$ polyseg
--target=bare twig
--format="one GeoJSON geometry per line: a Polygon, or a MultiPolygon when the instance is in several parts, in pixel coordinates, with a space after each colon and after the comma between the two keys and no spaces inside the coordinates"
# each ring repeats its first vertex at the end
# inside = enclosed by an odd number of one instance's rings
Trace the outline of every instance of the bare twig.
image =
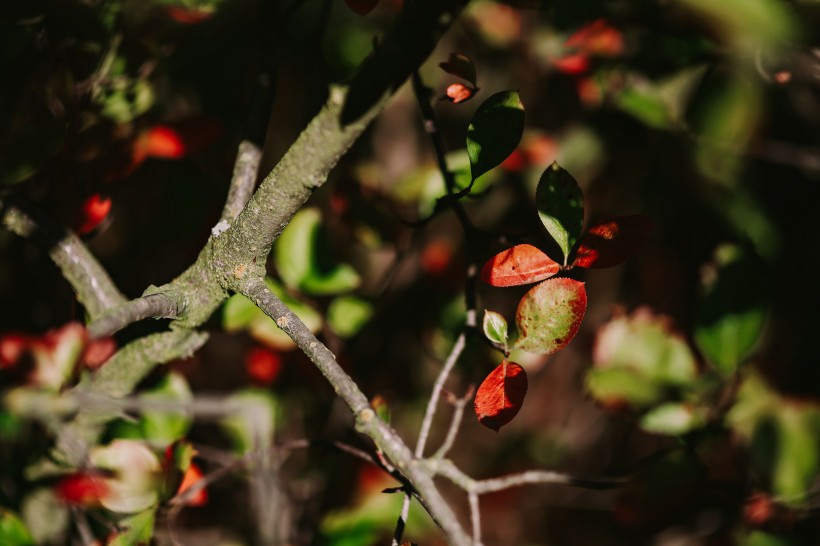
{"type": "Polygon", "coordinates": [[[96,319],[107,311],[124,303],[126,299],[117,288],[107,273],[88,249],[73,233],[42,218],[26,207],[0,199],[0,219],[5,227],[20,236],[35,239],[47,249],[50,257],[60,270],[65,279],[69,282],[92,320],[96,319]]]}
{"type": "Polygon", "coordinates": [[[239,144],[228,195],[221,216],[221,221],[229,223],[236,218],[251,198],[255,187],[262,155],[262,151],[259,146],[248,140],[244,140],[239,144]]]}
{"type": "Polygon", "coordinates": [[[445,457],[452,447],[463,419],[465,408],[472,398],[474,393],[474,386],[471,385],[465,394],[460,398],[454,398],[450,401],[454,407],[454,411],[451,419],[451,423],[444,441],[440,448],[432,457],[434,459],[441,459],[445,457]]]}
{"type": "Polygon", "coordinates": [[[163,294],[151,294],[129,301],[105,314],[90,324],[88,328],[89,335],[93,338],[97,338],[114,334],[123,328],[135,322],[148,318],[175,318],[179,313],[178,303],[163,294]]]}
{"type": "Polygon", "coordinates": [[[480,507],[478,494],[471,492],[468,495],[471,519],[471,524],[473,540],[473,546],[482,546],[481,533],[480,507]]]}

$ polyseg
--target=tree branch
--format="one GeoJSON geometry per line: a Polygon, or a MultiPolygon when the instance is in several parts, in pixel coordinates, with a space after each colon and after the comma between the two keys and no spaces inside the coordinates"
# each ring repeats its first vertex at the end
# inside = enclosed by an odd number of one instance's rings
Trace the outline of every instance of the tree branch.
{"type": "Polygon", "coordinates": [[[178,316],[180,310],[178,304],[163,294],[151,294],[126,302],[100,317],[89,325],[88,330],[89,334],[93,339],[114,334],[123,328],[135,322],[148,318],[173,318],[178,316]]]}
{"type": "Polygon", "coordinates": [[[242,140],[239,145],[228,194],[221,216],[221,221],[228,223],[232,222],[241,212],[252,196],[255,187],[263,150],[258,145],[248,140],[242,140]]]}
{"type": "Polygon", "coordinates": [[[124,303],[126,299],[117,288],[107,273],[79,238],[71,232],[44,219],[32,212],[23,210],[20,206],[0,199],[0,219],[6,228],[20,236],[34,239],[46,248],[50,257],[60,270],[63,276],[72,286],[80,303],[84,306],[91,320],[95,320],[108,310],[124,303]]]}

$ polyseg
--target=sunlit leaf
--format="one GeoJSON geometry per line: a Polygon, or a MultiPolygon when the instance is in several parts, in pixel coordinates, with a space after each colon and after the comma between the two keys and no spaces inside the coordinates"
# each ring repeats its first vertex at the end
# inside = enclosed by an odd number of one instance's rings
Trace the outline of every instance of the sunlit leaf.
{"type": "Polygon", "coordinates": [[[640,308],[629,316],[621,315],[614,318],[599,329],[593,350],[593,360],[595,367],[600,369],[617,368],[632,369],[662,384],[673,385],[690,385],[697,375],[697,366],[695,358],[682,335],[673,329],[669,317],[655,315],[648,308],[640,308]]]}
{"type": "Polygon", "coordinates": [[[568,278],[556,278],[547,280],[537,285],[524,295],[519,304],[516,315],[519,337],[514,347],[530,352],[549,354],[564,348],[577,333],[586,310],[587,298],[584,283],[568,278]]]}
{"type": "Polygon", "coordinates": [[[759,340],[765,317],[766,292],[763,280],[763,265],[759,259],[748,251],[733,245],[723,245],[716,250],[713,263],[702,270],[702,295],[699,301],[695,339],[706,358],[723,374],[732,374],[750,353],[759,340]]]}
{"type": "Polygon", "coordinates": [[[342,296],[333,300],[328,308],[327,317],[328,323],[335,332],[342,338],[348,338],[354,336],[367,322],[371,317],[373,313],[373,308],[372,304],[365,300],[351,296],[342,296]]]}
{"type": "Polygon", "coordinates": [[[643,429],[649,432],[670,435],[681,435],[701,426],[705,423],[703,416],[694,408],[684,403],[670,402],[654,408],[642,417],[640,424],[643,429]]]}
{"type": "Polygon", "coordinates": [[[475,87],[470,87],[460,83],[453,83],[446,88],[445,95],[454,105],[468,100],[474,96],[477,91],[475,87]]]}
{"type": "Polygon", "coordinates": [[[30,546],[34,544],[34,540],[22,520],[14,513],[4,508],[0,507],[0,543],[9,546],[30,546]]]}
{"type": "Polygon", "coordinates": [[[580,234],[583,223],[583,196],[580,188],[574,178],[556,162],[546,169],[539,180],[536,192],[536,204],[540,218],[548,232],[558,244],[563,253],[564,264],[566,264],[570,253],[580,234]]]}
{"type": "Polygon", "coordinates": [[[605,268],[617,265],[637,252],[643,245],[650,235],[652,228],[652,223],[646,215],[632,215],[612,218],[599,222],[590,228],[582,239],[573,264],[585,268],[605,268]]]}
{"type": "MultiPolygon", "coordinates": [[[[196,464],[191,463],[184,473],[183,478],[178,490],[177,494],[181,495],[203,480],[204,475],[201,469],[196,464]]],[[[204,506],[208,500],[208,492],[206,488],[202,487],[186,500],[185,503],[188,506],[204,506]]]]}
{"type": "Polygon", "coordinates": [[[506,348],[507,344],[508,328],[507,322],[501,314],[489,310],[485,310],[482,324],[484,335],[491,341],[496,344],[506,348]]]}
{"type": "Polygon", "coordinates": [[[622,367],[600,369],[594,368],[587,373],[586,380],[586,386],[592,396],[607,408],[616,409],[627,407],[640,408],[649,406],[662,399],[664,392],[663,386],[633,369],[622,367]]]}
{"type": "Polygon", "coordinates": [[[380,0],[345,0],[345,2],[351,10],[361,16],[364,16],[370,13],[378,4],[380,0]]]}
{"type": "Polygon", "coordinates": [[[463,79],[469,82],[472,87],[476,87],[477,83],[476,72],[475,66],[472,60],[466,55],[461,53],[452,52],[447,60],[438,64],[445,72],[463,79]]]}
{"type": "Polygon", "coordinates": [[[522,136],[524,127],[524,108],[517,91],[508,91],[494,94],[483,103],[475,113],[468,128],[467,141],[467,148],[471,165],[471,175],[473,180],[498,165],[515,150],[522,136]]]}
{"type": "Polygon", "coordinates": [[[330,295],[345,292],[356,288],[360,281],[359,276],[351,266],[332,262],[327,251],[322,228],[321,212],[313,207],[298,211],[274,245],[274,260],[277,270],[285,285],[292,289],[298,289],[313,295],[330,295]]]}
{"type": "Polygon", "coordinates": [[[527,391],[527,377],[523,368],[519,365],[505,360],[486,377],[477,390],[474,405],[475,413],[480,423],[493,430],[498,431],[503,426],[509,423],[517,414],[521,408],[527,391]]]}
{"type": "MultiPolygon", "coordinates": [[[[158,411],[145,409],[142,414],[140,425],[145,439],[163,445],[169,444],[185,436],[190,428],[192,421],[191,413],[181,410],[164,410],[158,411]]],[[[147,401],[149,408],[151,400],[160,403],[165,401],[183,404],[192,400],[193,395],[184,376],[177,372],[172,371],[162,378],[154,388],[141,395],[147,401]]]]}
{"type": "Polygon", "coordinates": [[[106,446],[96,446],[89,451],[89,460],[94,467],[111,472],[111,476],[104,479],[109,491],[101,500],[101,504],[108,510],[121,513],[136,513],[147,509],[158,501],[159,483],[161,466],[158,458],[143,442],[119,439],[106,446]]]}
{"type": "Polygon", "coordinates": [[[151,542],[156,514],[156,508],[152,508],[143,511],[123,519],[118,523],[118,527],[125,530],[120,531],[106,544],[109,546],[131,546],[137,544],[147,544],[151,542]]]}
{"type": "Polygon", "coordinates": [[[502,287],[513,286],[534,283],[548,278],[556,274],[562,267],[539,249],[529,244],[519,244],[496,255],[485,263],[481,270],[480,275],[481,280],[493,286],[502,287]]]}

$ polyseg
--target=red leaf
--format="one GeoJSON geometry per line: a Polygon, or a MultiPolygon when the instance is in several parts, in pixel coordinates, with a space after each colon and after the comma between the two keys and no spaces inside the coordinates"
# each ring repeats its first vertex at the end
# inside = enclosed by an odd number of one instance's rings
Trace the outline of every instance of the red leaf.
{"type": "Polygon", "coordinates": [[[67,504],[85,506],[95,506],[100,504],[101,499],[109,493],[109,487],[103,476],[96,473],[88,472],[80,472],[63,477],[56,485],[56,495],[67,504]]]}
{"type": "Polygon", "coordinates": [[[113,337],[106,337],[90,341],[86,346],[83,353],[82,360],[89,369],[96,369],[103,365],[117,350],[117,344],[113,337]]]}
{"type": "Polygon", "coordinates": [[[81,235],[88,234],[98,227],[105,219],[110,212],[112,203],[110,198],[97,194],[93,194],[83,201],[77,214],[75,222],[75,231],[81,235]]]}
{"type": "Polygon", "coordinates": [[[510,422],[518,413],[524,400],[527,390],[527,377],[523,367],[513,362],[504,361],[488,375],[477,390],[474,405],[475,414],[481,424],[497,432],[503,426],[510,422]]]}
{"type": "Polygon", "coordinates": [[[612,27],[603,19],[599,19],[581,28],[568,38],[564,44],[566,48],[570,49],[590,55],[609,56],[616,56],[622,53],[624,49],[624,42],[622,34],[620,31],[612,27]]]}
{"type": "Polygon", "coordinates": [[[214,15],[214,10],[202,9],[191,9],[179,6],[167,6],[165,9],[166,14],[173,20],[178,23],[187,25],[192,24],[197,24],[210,18],[214,15]]]}
{"type": "Polygon", "coordinates": [[[582,239],[574,262],[575,266],[587,268],[606,268],[614,266],[622,262],[638,251],[647,239],[653,227],[650,219],[644,215],[632,215],[611,218],[595,224],[582,239]]]}
{"type": "Polygon", "coordinates": [[[535,353],[551,354],[564,348],[578,332],[586,310],[587,298],[584,283],[568,278],[563,277],[546,280],[531,289],[521,298],[516,314],[516,322],[519,332],[519,337],[515,344],[516,348],[535,353]]]}
{"type": "Polygon", "coordinates": [[[491,258],[482,268],[480,276],[481,280],[493,286],[501,287],[514,286],[533,283],[554,276],[560,269],[560,265],[536,247],[528,244],[520,244],[504,251],[491,258]]]}
{"type": "MultiPolygon", "coordinates": [[[[202,480],[204,475],[202,471],[193,461],[185,472],[181,483],[176,495],[180,495],[202,480]]],[[[191,496],[185,503],[187,506],[202,506],[206,504],[208,499],[208,493],[206,488],[202,487],[191,496]]]]}
{"type": "Polygon", "coordinates": [[[168,126],[158,125],[148,129],[141,134],[134,145],[142,152],[134,155],[144,157],[148,157],[174,159],[182,157],[186,152],[185,145],[178,131],[168,126]]]}
{"type": "Polygon", "coordinates": [[[247,352],[245,356],[245,366],[249,377],[255,383],[268,386],[273,383],[281,370],[282,364],[281,357],[276,353],[268,349],[260,347],[254,347],[247,352]]]}
{"type": "Polygon", "coordinates": [[[451,53],[447,61],[438,64],[445,72],[463,79],[469,82],[473,88],[476,86],[476,70],[473,62],[468,56],[461,53],[451,53]]]}
{"type": "Polygon", "coordinates": [[[377,5],[379,0],[345,0],[348,7],[360,16],[364,16],[371,12],[377,5]]]}
{"type": "Polygon", "coordinates": [[[0,338],[0,369],[13,367],[21,357],[28,349],[32,342],[32,338],[26,335],[17,333],[9,333],[0,338]]]}
{"type": "Polygon", "coordinates": [[[446,96],[454,105],[468,100],[474,96],[477,90],[476,88],[469,87],[459,83],[453,83],[446,88],[446,96]]]}

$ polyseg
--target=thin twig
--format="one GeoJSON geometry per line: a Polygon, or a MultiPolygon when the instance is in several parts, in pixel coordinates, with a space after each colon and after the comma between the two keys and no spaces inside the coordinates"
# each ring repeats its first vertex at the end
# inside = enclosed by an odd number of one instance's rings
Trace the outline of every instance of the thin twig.
{"type": "Polygon", "coordinates": [[[481,531],[480,508],[478,493],[470,492],[468,495],[470,509],[472,533],[473,539],[473,546],[482,546],[481,531]]]}
{"type": "Polygon", "coordinates": [[[93,338],[97,338],[111,335],[131,324],[147,318],[176,318],[180,312],[176,302],[163,294],[151,294],[127,302],[113,309],[90,324],[88,328],[89,335],[93,338]]]}
{"type": "Polygon", "coordinates": [[[460,398],[453,397],[452,403],[454,407],[454,411],[451,419],[451,423],[444,441],[440,448],[432,457],[434,459],[441,459],[445,457],[452,447],[463,419],[465,408],[474,395],[474,386],[471,385],[465,394],[460,398]]]}
{"type": "Polygon", "coordinates": [[[403,501],[399,516],[397,519],[396,525],[393,537],[391,542],[391,546],[397,546],[401,543],[409,514],[409,512],[411,501],[411,495],[408,493],[404,493],[403,501]]]}

